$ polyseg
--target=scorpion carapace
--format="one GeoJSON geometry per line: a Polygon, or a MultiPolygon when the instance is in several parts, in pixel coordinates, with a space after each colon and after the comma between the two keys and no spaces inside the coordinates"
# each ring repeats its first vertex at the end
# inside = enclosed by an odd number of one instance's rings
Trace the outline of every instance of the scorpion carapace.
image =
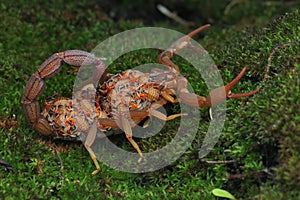
{"type": "Polygon", "coordinates": [[[200,96],[189,92],[187,88],[188,83],[186,78],[180,74],[179,67],[172,62],[171,58],[179,52],[187,48],[200,52],[198,48],[190,43],[190,38],[211,25],[205,25],[176,41],[169,48],[159,55],[158,59],[159,63],[167,67],[166,70],[158,69],[154,69],[149,73],[145,73],[135,70],[126,70],[115,75],[107,74],[105,63],[100,59],[89,53],[78,50],[70,50],[53,55],[45,61],[31,77],[26,85],[22,101],[23,110],[27,121],[33,129],[44,135],[56,138],[72,140],[82,140],[92,159],[97,169],[91,174],[94,175],[100,171],[100,167],[91,146],[93,144],[98,132],[110,132],[116,130],[122,130],[125,134],[128,140],[143,159],[143,154],[138,145],[132,138],[132,128],[147,117],[153,116],[165,121],[170,120],[185,114],[177,114],[168,116],[156,110],[168,102],[175,103],[180,101],[186,104],[196,107],[200,107],[211,106],[219,103],[229,98],[237,98],[249,96],[255,94],[259,89],[243,94],[232,94],[230,90],[240,79],[246,71],[245,67],[234,80],[225,86],[217,88],[211,91],[207,97],[200,96]],[[61,69],[62,63],[66,63],[75,66],[83,66],[94,65],[95,71],[93,84],[86,84],[80,92],[75,94],[76,98],[72,99],[61,97],[45,101],[45,108],[41,111],[37,98],[41,95],[45,88],[45,83],[44,79],[50,78],[57,74],[61,69]],[[96,80],[100,79],[99,83],[95,84],[96,80]],[[175,98],[176,93],[180,98],[175,98]],[[193,102],[191,99],[197,99],[193,102]]]}

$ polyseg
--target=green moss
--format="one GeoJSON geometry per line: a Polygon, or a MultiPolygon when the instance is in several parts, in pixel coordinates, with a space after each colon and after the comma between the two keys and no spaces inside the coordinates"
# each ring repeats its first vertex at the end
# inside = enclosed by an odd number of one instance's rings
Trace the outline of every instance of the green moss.
{"type": "MultiPolygon", "coordinates": [[[[235,110],[231,110],[229,114],[223,141],[221,148],[225,149],[226,155],[235,158],[240,159],[245,168],[241,171],[239,167],[233,172],[241,175],[252,176],[238,183],[242,189],[248,190],[246,182],[250,180],[261,182],[261,176],[268,179],[274,179],[273,184],[278,184],[274,193],[284,195],[290,192],[295,193],[294,188],[299,188],[299,151],[299,116],[299,53],[300,55],[299,42],[300,37],[298,24],[299,20],[299,11],[294,12],[283,16],[275,20],[263,29],[251,29],[247,31],[245,36],[241,37],[242,32],[237,34],[231,29],[220,35],[224,37],[230,34],[232,36],[224,42],[228,46],[218,45],[219,49],[215,51],[215,46],[212,47],[213,54],[219,65],[231,71],[238,71],[243,66],[248,66],[249,71],[246,76],[246,84],[252,81],[262,81],[268,64],[268,58],[273,48],[281,44],[291,43],[289,45],[279,48],[271,59],[271,68],[269,72],[269,77],[262,87],[260,92],[235,110]],[[257,177],[253,176],[253,170],[260,173],[254,173],[257,177]]],[[[229,181],[229,189],[231,184],[233,188],[237,187],[235,181],[229,181]]],[[[205,38],[205,42],[210,42],[211,38],[209,40],[205,38]]],[[[266,192],[262,189],[262,193],[266,192]]]]}
{"type": "MultiPolygon", "coordinates": [[[[79,2],[41,1],[36,0],[26,4],[22,1],[0,3],[0,74],[0,120],[1,124],[0,133],[0,158],[11,164],[18,172],[9,172],[0,165],[0,199],[66,199],[72,197],[76,199],[123,199],[155,199],[159,198],[180,199],[213,199],[211,192],[214,188],[223,188],[238,197],[251,199],[255,198],[272,199],[271,197],[297,199],[299,193],[295,188],[299,188],[299,124],[299,44],[299,11],[291,12],[262,27],[240,29],[247,24],[265,24],[266,20],[274,18],[284,11],[290,10],[290,7],[274,5],[264,7],[246,0],[247,8],[245,12],[253,17],[246,19],[240,3],[231,8],[231,13],[224,17],[224,10],[228,5],[224,0],[215,6],[207,1],[200,5],[192,1],[184,7],[179,3],[167,4],[170,9],[182,8],[183,17],[197,22],[208,21],[208,17],[202,19],[195,17],[198,12],[206,16],[210,15],[215,23],[238,24],[239,26],[225,28],[217,26],[205,32],[206,36],[200,43],[209,51],[219,67],[225,82],[230,82],[243,66],[248,65],[247,74],[233,90],[241,92],[250,91],[260,85],[267,65],[268,56],[274,47],[281,43],[291,42],[291,45],[278,49],[272,60],[268,80],[263,85],[260,92],[253,97],[242,100],[228,100],[227,120],[220,139],[215,148],[205,159],[210,160],[236,160],[229,164],[208,164],[198,160],[198,151],[209,123],[208,109],[200,110],[202,117],[196,138],[191,146],[180,159],[166,168],[146,174],[133,174],[116,171],[100,163],[102,170],[95,178],[89,175],[94,169],[94,165],[85,149],[80,145],[66,142],[60,143],[68,152],[60,152],[63,163],[63,177],[59,174],[60,166],[59,159],[46,143],[53,143],[29,128],[23,116],[20,101],[25,85],[31,75],[46,58],[55,52],[71,49],[90,50],[101,41],[112,35],[131,28],[140,27],[150,21],[143,19],[129,21],[124,16],[117,22],[110,19],[104,7],[95,2],[83,3],[79,2]],[[209,8],[213,13],[202,13],[209,8]],[[259,17],[255,18],[257,12],[259,17]]],[[[47,88],[40,100],[57,92],[65,96],[72,95],[70,90],[75,76],[69,72],[76,68],[64,65],[61,73],[47,82],[47,88]]],[[[179,121],[175,120],[166,124],[161,133],[152,138],[136,140],[144,151],[153,150],[169,142],[174,134],[179,121]]],[[[158,51],[144,51],[130,53],[109,68],[112,72],[156,60],[158,51]]],[[[187,64],[176,58],[197,94],[206,95],[205,85],[187,64]]],[[[124,135],[110,138],[118,145],[127,150],[133,150],[124,135]]],[[[169,21],[161,20],[152,23],[175,28],[184,32],[190,31],[169,21]]],[[[167,112],[178,113],[179,106],[167,105],[167,112]]],[[[137,4],[125,9],[134,9],[137,13],[145,11],[136,9],[141,5],[137,4]]]]}

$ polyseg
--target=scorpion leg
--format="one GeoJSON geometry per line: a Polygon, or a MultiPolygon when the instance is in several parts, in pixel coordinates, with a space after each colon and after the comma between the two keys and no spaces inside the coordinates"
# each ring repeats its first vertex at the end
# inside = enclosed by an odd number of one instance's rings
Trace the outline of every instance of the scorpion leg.
{"type": "Polygon", "coordinates": [[[84,145],[93,161],[96,168],[96,170],[92,172],[92,176],[96,175],[101,169],[97,160],[97,158],[94,152],[91,148],[91,147],[95,140],[97,132],[97,124],[95,121],[91,127],[87,135],[84,145]]]}
{"type": "Polygon", "coordinates": [[[164,121],[167,121],[172,120],[178,117],[184,116],[188,115],[185,113],[181,113],[175,114],[168,116],[167,116],[161,112],[157,110],[159,108],[163,106],[167,101],[163,99],[159,101],[158,102],[160,103],[155,103],[151,105],[151,106],[147,112],[148,112],[148,115],[153,116],[164,121]]]}
{"type": "MultiPolygon", "coordinates": [[[[132,127],[133,127],[138,124],[138,121],[133,124],[124,116],[123,116],[116,120],[104,118],[100,118],[98,119],[98,123],[102,125],[100,126],[106,126],[112,128],[120,128],[123,130],[125,134],[127,139],[135,149],[138,153],[140,156],[140,160],[139,158],[138,162],[142,162],[141,161],[143,157],[143,154],[140,149],[137,143],[133,140],[132,135],[132,127]]],[[[147,116],[148,116],[148,113],[145,111],[136,111],[131,112],[130,110],[131,115],[129,116],[132,118],[137,118],[141,120],[147,116]]]]}
{"type": "Polygon", "coordinates": [[[188,115],[185,113],[181,113],[175,114],[168,116],[167,116],[159,111],[155,110],[150,110],[149,113],[150,115],[155,117],[164,121],[167,121],[172,120],[178,117],[184,116],[188,115]]]}
{"type": "MultiPolygon", "coordinates": [[[[168,116],[167,116],[161,112],[156,109],[158,109],[163,106],[163,105],[167,103],[167,99],[162,99],[157,102],[152,104],[148,110],[130,111],[130,117],[133,119],[138,118],[143,119],[147,116],[153,116],[164,121],[167,121],[172,120],[178,117],[185,116],[187,115],[187,113],[183,113],[175,114],[168,116]]],[[[174,102],[178,102],[176,99],[174,102]]]]}
{"type": "Polygon", "coordinates": [[[133,140],[132,135],[132,130],[129,120],[125,117],[122,116],[120,122],[121,120],[121,126],[123,130],[125,133],[127,139],[136,150],[140,156],[140,159],[138,160],[139,164],[144,156],[143,155],[143,154],[140,149],[137,143],[133,140]]]}
{"type": "Polygon", "coordinates": [[[186,115],[185,113],[176,114],[168,116],[156,110],[157,109],[164,105],[167,101],[168,100],[162,99],[161,100],[151,106],[150,109],[141,111],[142,110],[130,111],[129,110],[129,115],[131,119],[138,119],[137,121],[133,120],[130,121],[136,122],[134,124],[129,122],[128,118],[123,115],[118,115],[122,117],[120,117],[116,120],[109,119],[105,118],[100,118],[98,119],[98,123],[102,126],[107,126],[113,128],[118,128],[120,127],[125,133],[127,139],[135,149],[138,153],[140,156],[140,160],[139,158],[138,162],[141,162],[142,158],[144,157],[137,143],[133,140],[132,135],[132,127],[133,127],[138,124],[141,120],[148,116],[153,116],[165,121],[171,120],[186,115]]]}
{"type": "Polygon", "coordinates": [[[172,95],[176,94],[175,93],[175,92],[171,90],[166,90],[168,91],[162,91],[161,94],[164,99],[174,104],[174,103],[178,103],[179,101],[179,99],[175,99],[172,95]]]}

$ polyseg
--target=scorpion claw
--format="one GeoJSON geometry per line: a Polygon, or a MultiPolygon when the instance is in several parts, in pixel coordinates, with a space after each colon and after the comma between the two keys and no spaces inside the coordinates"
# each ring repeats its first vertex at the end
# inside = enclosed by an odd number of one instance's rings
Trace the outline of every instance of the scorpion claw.
{"type": "Polygon", "coordinates": [[[205,24],[207,25],[204,25],[196,29],[187,35],[187,36],[191,38],[192,37],[199,33],[205,29],[210,27],[212,25],[209,24],[205,24]]]}
{"type": "Polygon", "coordinates": [[[244,74],[246,70],[246,67],[244,67],[238,76],[237,76],[229,83],[225,86],[220,87],[215,89],[211,91],[207,99],[207,105],[209,106],[214,105],[226,100],[226,98],[238,98],[250,96],[258,92],[259,90],[259,88],[256,89],[250,92],[241,94],[235,94],[231,93],[231,88],[238,83],[238,82],[242,77],[244,74]]]}
{"type": "Polygon", "coordinates": [[[244,74],[246,70],[246,67],[244,67],[237,77],[234,78],[230,83],[225,86],[226,97],[229,98],[238,98],[250,96],[258,92],[259,90],[259,88],[256,89],[250,92],[241,94],[235,94],[231,93],[230,89],[235,85],[236,85],[239,80],[241,79],[244,74]]]}
{"type": "Polygon", "coordinates": [[[236,94],[230,93],[228,96],[227,94],[227,98],[238,98],[250,96],[256,93],[261,89],[259,88],[256,89],[250,92],[241,94],[236,94]]]}
{"type": "Polygon", "coordinates": [[[182,37],[173,43],[170,48],[169,48],[165,51],[159,55],[158,59],[160,63],[170,68],[171,69],[175,69],[175,71],[179,73],[179,67],[172,62],[171,59],[173,56],[186,48],[190,48],[198,52],[199,52],[199,48],[195,47],[196,46],[191,45],[190,41],[191,37],[195,36],[197,34],[207,28],[210,27],[210,24],[206,24],[198,28],[187,35],[182,37]]]}

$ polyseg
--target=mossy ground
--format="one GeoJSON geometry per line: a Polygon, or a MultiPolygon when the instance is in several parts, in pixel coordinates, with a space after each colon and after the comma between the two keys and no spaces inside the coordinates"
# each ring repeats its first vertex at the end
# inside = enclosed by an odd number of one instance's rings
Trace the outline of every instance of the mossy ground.
{"type": "MultiPolygon", "coordinates": [[[[280,44],[291,43],[277,50],[272,59],[268,78],[257,95],[246,99],[228,100],[226,122],[220,140],[205,160],[236,160],[227,164],[208,164],[198,160],[198,150],[209,123],[208,108],[201,109],[201,118],[197,136],[191,146],[182,157],[170,166],[154,172],[142,174],[133,174],[116,171],[107,166],[101,164],[102,171],[96,177],[91,177],[94,166],[86,150],[79,144],[67,142],[57,142],[63,163],[63,172],[60,176],[60,164],[50,141],[29,128],[23,116],[20,101],[26,83],[31,75],[44,60],[55,52],[71,49],[91,50],[100,42],[110,36],[128,29],[150,25],[171,28],[187,33],[193,29],[181,26],[157,13],[153,3],[146,8],[139,3],[133,4],[127,1],[100,4],[90,1],[89,3],[33,1],[30,3],[21,2],[0,2],[0,74],[0,89],[1,93],[0,106],[0,158],[11,164],[16,171],[9,171],[0,165],[0,199],[117,199],[213,199],[212,188],[222,188],[228,190],[237,197],[243,199],[299,199],[300,143],[300,108],[299,94],[300,86],[299,11],[294,8],[299,6],[296,1],[275,1],[271,2],[251,1],[241,1],[229,6],[227,1],[217,1],[213,4],[206,0],[200,5],[196,2],[182,4],[175,2],[160,1],[174,10],[178,8],[183,17],[200,25],[211,21],[215,26],[204,33],[205,37],[199,41],[208,50],[218,66],[225,82],[229,82],[244,66],[248,66],[247,73],[240,83],[235,87],[233,91],[245,92],[256,88],[261,83],[268,64],[268,58],[273,48],[280,44]]],[[[75,76],[70,73],[75,67],[64,66],[60,74],[47,82],[47,88],[40,100],[57,92],[69,97],[75,76]]],[[[166,125],[160,134],[152,138],[136,140],[145,152],[163,145],[173,137],[178,121],[174,120],[166,125]]],[[[110,68],[111,73],[121,69],[131,68],[146,61],[153,61],[159,52],[153,51],[143,51],[130,54],[110,68]]],[[[204,85],[188,66],[181,70],[189,79],[197,94],[208,95],[204,85]]],[[[111,140],[126,149],[132,149],[124,135],[111,137],[111,140]]],[[[169,106],[168,110],[178,112],[178,105],[174,107],[169,106]]]]}

